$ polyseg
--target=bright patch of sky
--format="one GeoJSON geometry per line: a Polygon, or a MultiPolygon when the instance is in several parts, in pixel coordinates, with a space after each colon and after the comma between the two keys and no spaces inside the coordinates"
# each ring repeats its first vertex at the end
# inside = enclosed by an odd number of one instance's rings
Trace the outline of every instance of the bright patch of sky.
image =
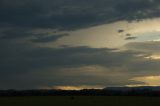
{"type": "Polygon", "coordinates": [[[56,41],[56,42],[45,44],[45,46],[54,47],[59,47],[63,45],[72,46],[74,47],[79,46],[87,46],[97,48],[122,48],[127,44],[131,42],[136,42],[155,41],[159,41],[160,39],[160,22],[159,24],[160,18],[157,18],[153,19],[149,19],[137,22],[137,21],[130,22],[130,23],[126,21],[121,21],[109,24],[106,24],[93,27],[79,30],[72,31],[68,32],[70,36],[66,36],[56,41]],[[120,33],[119,30],[122,30],[120,33]]]}

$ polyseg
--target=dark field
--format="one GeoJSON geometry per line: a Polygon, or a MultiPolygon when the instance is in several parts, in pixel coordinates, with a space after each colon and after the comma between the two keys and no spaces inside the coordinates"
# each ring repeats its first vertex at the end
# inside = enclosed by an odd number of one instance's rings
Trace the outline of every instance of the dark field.
{"type": "Polygon", "coordinates": [[[122,97],[116,96],[80,96],[50,96],[42,97],[38,96],[36,97],[32,96],[30,97],[0,97],[0,106],[160,106],[160,97],[147,97],[125,96],[120,96],[122,97]]]}

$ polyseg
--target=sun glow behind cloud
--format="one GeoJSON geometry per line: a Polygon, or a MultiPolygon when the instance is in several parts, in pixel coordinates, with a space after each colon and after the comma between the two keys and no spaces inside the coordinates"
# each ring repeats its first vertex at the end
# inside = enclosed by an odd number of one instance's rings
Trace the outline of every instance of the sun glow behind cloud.
{"type": "Polygon", "coordinates": [[[152,75],[160,75],[160,16],[160,4],[159,0],[67,0],[0,0],[0,9],[2,17],[0,19],[0,46],[1,50],[0,55],[0,89],[30,89],[45,87],[48,89],[66,89],[74,90],[96,88],[114,86],[137,85],[159,85],[160,78],[152,75]]]}
{"type": "MultiPolygon", "coordinates": [[[[126,21],[120,21],[109,24],[105,24],[92,27],[78,30],[68,31],[69,35],[57,40],[56,42],[51,42],[46,44],[47,47],[52,47],[50,48],[58,47],[56,48],[63,46],[61,45],[66,45],[70,47],[87,46],[87,47],[98,48],[115,48],[117,49],[113,52],[120,52],[123,50],[131,50],[133,49],[131,48],[125,48],[125,45],[129,43],[150,42],[159,42],[160,36],[159,37],[160,31],[160,18],[157,18],[153,19],[147,19],[139,22],[135,21],[129,23],[126,21]],[[127,34],[132,37],[136,37],[136,39],[126,40],[127,34]],[[121,29],[125,31],[121,33],[117,31],[121,29]]],[[[125,77],[130,76],[122,72],[120,72],[121,68],[119,67],[116,69],[120,71],[116,71],[113,75],[112,73],[114,69],[108,69],[110,70],[105,69],[101,72],[99,68],[88,67],[82,68],[77,69],[81,72],[77,75],[77,71],[73,68],[74,70],[71,74],[72,76],[79,75],[91,75],[97,77],[99,77],[103,79],[113,77],[117,75],[118,76],[123,75],[121,76],[125,77]],[[87,72],[83,71],[87,69],[87,72]],[[105,74],[103,74],[107,72],[109,73],[105,74]]],[[[148,48],[148,46],[146,46],[147,50],[145,49],[144,51],[141,47],[138,49],[132,50],[134,51],[140,51],[141,53],[136,54],[136,57],[143,58],[150,61],[151,60],[156,60],[154,61],[160,60],[160,55],[155,55],[157,51],[158,50],[153,47],[154,51],[153,50],[153,55],[150,54],[152,54],[148,48]]],[[[129,86],[155,86],[160,85],[160,83],[158,84],[157,85],[159,79],[158,78],[160,77],[156,77],[152,78],[152,76],[150,77],[136,77],[131,79],[131,80],[139,82],[143,82],[146,84],[136,84],[126,85],[129,86]]],[[[90,89],[95,88],[96,88],[100,89],[104,87],[90,86],[54,86],[54,87],[50,89],[72,90],[90,89]]],[[[128,70],[129,66],[127,66],[123,69],[128,70]]],[[[107,85],[108,84],[104,85],[107,86],[107,85]]]]}
{"type": "Polygon", "coordinates": [[[140,84],[130,85],[126,85],[130,87],[143,86],[160,86],[160,75],[158,76],[151,76],[137,77],[130,79],[134,81],[139,81],[144,83],[145,84],[140,84]]]}
{"type": "Polygon", "coordinates": [[[93,86],[83,85],[81,86],[56,86],[52,87],[52,89],[61,90],[77,90],[90,89],[103,89],[105,87],[101,86],[93,86]]]}
{"type": "Polygon", "coordinates": [[[160,22],[159,24],[160,18],[155,18],[153,19],[148,19],[140,21],[141,22],[134,21],[130,23],[126,21],[120,21],[108,24],[105,24],[92,27],[78,30],[70,31],[67,33],[71,36],[67,36],[60,39],[53,43],[50,43],[46,46],[53,47],[58,47],[62,45],[77,46],[86,46],[98,48],[104,48],[102,47],[113,48],[121,48],[128,43],[133,42],[155,41],[159,41],[160,37],[159,35],[160,33],[160,22]],[[127,36],[127,34],[131,36],[137,38],[135,39],[126,40],[127,36]],[[118,33],[118,29],[119,31],[120,29],[124,30],[124,32],[118,33]],[[112,43],[115,42],[117,43],[112,43]]]}
{"type": "Polygon", "coordinates": [[[156,60],[160,60],[160,55],[152,55],[144,58],[156,60]]]}

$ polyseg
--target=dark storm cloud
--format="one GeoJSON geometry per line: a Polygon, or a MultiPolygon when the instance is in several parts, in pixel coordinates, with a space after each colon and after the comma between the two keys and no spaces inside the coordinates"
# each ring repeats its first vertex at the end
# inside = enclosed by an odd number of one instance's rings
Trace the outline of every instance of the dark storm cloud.
{"type": "Polygon", "coordinates": [[[6,72],[12,70],[14,70],[18,72],[24,72],[24,70],[28,71],[33,69],[38,68],[58,67],[65,67],[65,66],[69,67],[73,67],[87,65],[94,65],[98,64],[107,66],[108,67],[112,67],[113,63],[115,65],[113,66],[118,66],[122,65],[116,60],[122,57],[121,61],[127,61],[129,56],[130,57],[134,58],[133,57],[131,54],[127,53],[112,53],[112,49],[106,49],[104,48],[100,49],[85,47],[75,47],[55,48],[44,48],[38,47],[38,48],[30,46],[31,45],[25,44],[17,44],[8,42],[7,44],[5,40],[2,44],[1,42],[1,62],[2,64],[0,65],[2,70],[7,70],[3,72],[6,72]],[[108,59],[103,59],[106,58],[108,59]]]}
{"type": "MultiPolygon", "coordinates": [[[[34,33],[34,30],[41,29],[45,30],[49,28],[53,29],[66,30],[72,30],[76,29],[89,27],[94,25],[101,24],[118,21],[119,20],[136,20],[155,17],[159,17],[159,8],[160,4],[159,0],[0,0],[0,52],[0,88],[31,88],[36,88],[45,85],[56,85],[61,84],[65,85],[88,84],[100,84],[113,86],[116,85],[123,85],[138,82],[130,82],[129,79],[135,76],[142,76],[150,74],[150,75],[159,73],[159,65],[160,65],[158,60],[148,60],[144,58],[149,53],[128,51],[123,51],[119,52],[113,49],[101,48],[79,47],[72,47],[66,46],[59,48],[36,47],[28,42],[27,41],[23,42],[24,38],[33,37],[29,40],[35,43],[53,42],[67,35],[65,34],[56,34],[50,35],[49,32],[45,33],[41,31],[37,33],[39,34],[34,33]],[[87,66],[91,66],[96,65],[104,67],[108,69],[110,73],[104,73],[108,76],[97,76],[98,74],[94,76],[86,75],[87,73],[80,72],[75,75],[76,69],[87,66]],[[127,79],[123,76],[119,77],[121,72],[126,73],[127,79]],[[114,74],[110,75],[116,67],[118,69],[114,74]],[[142,53],[146,55],[140,57],[136,56],[142,53]],[[119,72],[119,75],[113,77],[113,75],[119,72]],[[69,71],[72,67],[74,71],[69,71]],[[1,29],[5,29],[2,32],[1,29]],[[69,68],[66,71],[65,68],[69,68]],[[22,38],[21,40],[18,38],[22,38]]],[[[142,48],[146,50],[148,49],[146,44],[128,44],[127,47],[131,47],[134,49],[132,50],[142,48]]],[[[153,46],[148,47],[152,50],[153,46]]],[[[155,47],[158,49],[158,46],[155,47]]]]}
{"type": "Polygon", "coordinates": [[[12,39],[23,38],[31,36],[33,36],[33,33],[28,29],[23,28],[25,29],[22,28],[12,28],[14,29],[10,28],[12,29],[6,29],[8,30],[1,31],[1,35],[0,39],[12,39]]]}
{"type": "Polygon", "coordinates": [[[68,34],[66,33],[61,34],[57,34],[56,31],[47,31],[45,32],[41,31],[37,33],[34,32],[34,29],[22,28],[8,28],[10,29],[2,30],[0,33],[1,33],[0,38],[2,40],[11,40],[15,39],[13,40],[20,39],[29,38],[31,42],[36,43],[45,43],[54,42],[63,37],[68,36],[68,34]]]}
{"type": "Polygon", "coordinates": [[[81,28],[92,27],[90,26],[101,24],[113,22],[120,20],[136,20],[148,18],[157,17],[159,16],[159,8],[160,4],[159,0],[104,0],[51,0],[1,0],[0,3],[0,29],[7,28],[7,30],[3,32],[4,35],[0,37],[3,38],[8,38],[29,37],[34,36],[37,38],[36,41],[40,41],[50,40],[49,37],[38,38],[39,36],[32,33],[32,31],[41,28],[41,29],[45,29],[49,28],[63,30],[72,30],[81,28]]]}
{"type": "Polygon", "coordinates": [[[68,36],[68,34],[60,34],[62,35],[58,35],[46,36],[40,36],[36,38],[31,40],[33,42],[39,43],[43,43],[54,42],[63,37],[68,36]]]}
{"type": "Polygon", "coordinates": [[[124,39],[126,40],[134,40],[138,37],[128,37],[126,38],[124,39]]]}
{"type": "Polygon", "coordinates": [[[160,4],[159,0],[105,0],[53,0],[44,0],[46,1],[40,0],[13,0],[1,0],[0,3],[0,13],[1,17],[0,19],[1,27],[6,26],[13,26],[39,28],[45,28],[47,27],[63,29],[70,29],[81,28],[89,26],[103,23],[107,22],[111,22],[122,19],[131,20],[155,17],[159,16],[159,8],[158,8],[160,4]]]}
{"type": "MultiPolygon", "coordinates": [[[[35,47],[32,45],[21,43],[16,42],[16,44],[14,40],[9,41],[5,39],[0,41],[0,45],[1,51],[0,56],[1,58],[0,63],[0,79],[1,77],[0,84],[1,82],[0,88],[19,88],[19,89],[23,88],[32,87],[36,88],[45,85],[64,85],[71,84],[69,85],[84,84],[101,84],[111,86],[119,85],[120,86],[131,83],[129,80],[131,78],[135,76],[142,76],[155,73],[159,73],[159,61],[151,61],[144,58],[147,54],[140,57],[136,57],[142,52],[125,51],[119,52],[115,52],[115,49],[100,48],[80,47],[69,47],[55,48],[35,47]],[[91,73],[87,74],[81,70],[75,71],[80,68],[94,65],[102,66],[106,68],[106,76],[98,76],[98,74],[93,75],[91,73]],[[117,73],[127,73],[127,77],[121,76],[117,73]],[[116,67],[119,70],[114,71],[116,67]],[[120,77],[123,80],[119,80],[120,77]],[[108,73],[107,68],[109,71],[108,73]],[[82,79],[84,80],[79,80],[82,79]]],[[[82,70],[87,71],[87,68],[82,70]]],[[[138,82],[131,82],[136,83],[138,82]]],[[[94,70],[93,73],[94,74],[94,70]]]]}

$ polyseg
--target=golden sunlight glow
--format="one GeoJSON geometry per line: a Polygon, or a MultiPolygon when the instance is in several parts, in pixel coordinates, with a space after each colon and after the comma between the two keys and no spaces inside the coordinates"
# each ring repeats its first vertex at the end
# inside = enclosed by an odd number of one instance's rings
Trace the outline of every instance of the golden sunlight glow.
{"type": "MultiPolygon", "coordinates": [[[[117,48],[121,49],[128,43],[136,41],[140,42],[149,41],[159,41],[160,39],[158,35],[159,35],[160,31],[160,22],[159,24],[160,18],[155,18],[153,19],[147,19],[139,22],[135,21],[129,23],[126,21],[120,21],[108,24],[105,24],[92,27],[88,28],[80,29],[81,30],[68,31],[69,36],[66,36],[60,39],[55,42],[47,43],[46,46],[49,47],[58,47],[62,45],[77,46],[87,46],[97,48],[105,48],[103,47],[112,48],[117,48]],[[136,37],[136,39],[128,40],[126,40],[127,36],[127,34],[128,34],[133,37],[136,37]],[[121,33],[119,33],[117,31],[121,29],[125,31],[121,33]],[[158,36],[155,36],[155,32],[156,34],[158,36]],[[117,43],[112,43],[115,42],[117,43]]],[[[41,45],[44,46],[44,45],[45,44],[41,45]]]]}
{"type": "Polygon", "coordinates": [[[160,55],[152,55],[144,58],[156,60],[160,60],[160,55]]]}
{"type": "Polygon", "coordinates": [[[90,89],[103,89],[103,87],[101,86],[55,86],[51,89],[64,90],[77,90],[90,89]]]}
{"type": "Polygon", "coordinates": [[[143,86],[160,86],[160,76],[146,76],[144,77],[136,77],[131,79],[131,80],[136,81],[143,82],[144,84],[128,85],[125,85],[130,87],[143,86]]]}

